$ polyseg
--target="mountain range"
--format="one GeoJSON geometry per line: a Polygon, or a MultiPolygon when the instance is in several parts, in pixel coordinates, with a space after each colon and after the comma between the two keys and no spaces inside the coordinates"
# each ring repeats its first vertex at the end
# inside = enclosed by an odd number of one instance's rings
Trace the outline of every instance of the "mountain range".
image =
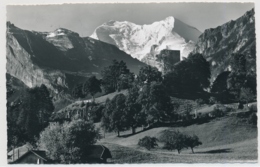
{"type": "Polygon", "coordinates": [[[77,83],[85,81],[90,75],[96,75],[99,77],[103,68],[111,64],[113,59],[124,61],[129,69],[136,74],[142,66],[148,64],[156,67],[163,72],[172,68],[169,64],[173,64],[187,57],[191,53],[201,53],[211,64],[212,82],[222,71],[231,71],[230,62],[233,53],[240,53],[246,56],[248,72],[256,72],[256,48],[255,25],[254,8],[236,20],[226,23],[215,28],[208,29],[202,33],[195,28],[190,26],[171,16],[161,21],[155,22],[149,25],[139,25],[129,22],[109,21],[96,28],[91,37],[80,37],[78,33],[62,28],[57,29],[51,32],[40,32],[24,30],[17,27],[13,24],[7,21],[6,44],[6,56],[7,62],[6,67],[8,76],[7,81],[11,87],[14,82],[23,82],[25,87],[33,87],[45,84],[51,92],[54,100],[58,100],[62,97],[67,97],[71,90],[77,83]],[[9,82],[11,77],[13,82],[9,82]]]}
{"type": "Polygon", "coordinates": [[[145,65],[145,64],[118,49],[116,46],[109,44],[87,37],[82,38],[76,33],[66,29],[60,28],[52,32],[40,32],[23,30],[8,22],[7,25],[7,31],[6,35],[7,39],[6,52],[7,63],[6,65],[7,73],[23,82],[29,87],[35,87],[44,84],[51,90],[54,95],[58,95],[62,92],[69,92],[74,85],[85,80],[88,76],[95,75],[99,76],[102,69],[112,63],[113,59],[126,62],[127,65],[131,72],[137,73],[141,67],[145,65]]]}

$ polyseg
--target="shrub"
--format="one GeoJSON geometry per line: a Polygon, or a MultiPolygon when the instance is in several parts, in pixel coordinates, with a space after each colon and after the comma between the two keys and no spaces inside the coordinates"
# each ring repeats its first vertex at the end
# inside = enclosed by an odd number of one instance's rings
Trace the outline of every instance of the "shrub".
{"type": "Polygon", "coordinates": [[[229,112],[233,110],[232,108],[224,105],[217,105],[216,107],[220,110],[224,112],[225,113],[229,112]]]}
{"type": "Polygon", "coordinates": [[[200,106],[206,103],[205,100],[201,99],[196,99],[196,103],[200,106]]]}
{"type": "Polygon", "coordinates": [[[223,116],[228,112],[232,111],[233,109],[229,107],[227,107],[223,105],[218,105],[216,106],[215,106],[213,111],[212,114],[214,117],[219,117],[223,116]]]}
{"type": "Polygon", "coordinates": [[[145,137],[139,140],[138,145],[142,147],[144,147],[148,150],[149,150],[156,147],[157,146],[158,146],[157,142],[158,140],[157,138],[148,136],[145,136],[145,137]]]}
{"type": "Polygon", "coordinates": [[[216,104],[217,103],[217,99],[214,97],[212,95],[209,99],[209,104],[216,104]]]}

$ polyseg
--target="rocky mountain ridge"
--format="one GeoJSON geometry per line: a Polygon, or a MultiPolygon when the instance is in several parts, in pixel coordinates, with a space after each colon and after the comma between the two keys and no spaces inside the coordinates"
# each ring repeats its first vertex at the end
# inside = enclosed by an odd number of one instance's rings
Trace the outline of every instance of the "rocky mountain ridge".
{"type": "Polygon", "coordinates": [[[82,38],[77,33],[64,29],[58,29],[52,32],[39,32],[23,30],[8,22],[7,27],[6,39],[7,37],[6,52],[7,63],[6,65],[7,73],[23,82],[29,87],[41,86],[39,85],[44,84],[50,89],[53,94],[58,96],[63,92],[69,92],[74,85],[85,80],[88,76],[95,75],[100,76],[100,73],[103,68],[111,63],[113,59],[125,61],[129,69],[133,72],[137,73],[144,64],[128,55],[114,46],[88,37],[82,38]]]}
{"type": "Polygon", "coordinates": [[[236,20],[232,20],[218,27],[205,30],[205,32],[201,34],[197,43],[192,53],[200,53],[210,62],[211,66],[212,80],[214,80],[217,76],[219,74],[224,71],[231,71],[232,69],[230,65],[230,61],[232,57],[232,53],[233,54],[237,53],[246,55],[247,64],[247,68],[248,72],[256,72],[256,46],[255,23],[255,18],[254,13],[255,15],[254,9],[252,9],[236,20]]]}

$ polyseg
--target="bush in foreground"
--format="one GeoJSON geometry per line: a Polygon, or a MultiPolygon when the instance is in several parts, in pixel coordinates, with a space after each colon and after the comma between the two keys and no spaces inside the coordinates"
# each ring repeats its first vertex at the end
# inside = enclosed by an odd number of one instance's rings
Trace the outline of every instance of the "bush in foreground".
{"type": "Polygon", "coordinates": [[[148,150],[149,150],[156,147],[157,146],[158,146],[157,142],[158,140],[157,138],[148,136],[145,136],[145,137],[139,140],[138,145],[142,147],[144,147],[148,150]]]}
{"type": "Polygon", "coordinates": [[[97,130],[95,130],[93,123],[88,123],[82,120],[77,120],[70,122],[66,122],[62,124],[55,124],[48,127],[40,134],[40,138],[38,142],[38,147],[47,151],[47,156],[51,159],[60,163],[66,164],[75,163],[85,163],[85,159],[87,152],[89,146],[94,144],[99,137],[99,134],[97,130]]]}

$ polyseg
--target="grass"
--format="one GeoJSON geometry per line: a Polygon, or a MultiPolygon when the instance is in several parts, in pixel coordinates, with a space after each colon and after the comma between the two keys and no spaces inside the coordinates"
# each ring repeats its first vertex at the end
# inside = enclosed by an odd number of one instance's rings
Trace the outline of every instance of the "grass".
{"type": "MultiPolygon", "coordinates": [[[[140,128],[136,129],[136,134],[132,135],[131,130],[120,132],[121,137],[117,137],[117,133],[113,132],[109,133],[105,133],[105,138],[101,139],[97,144],[102,144],[109,148],[113,157],[110,161],[110,163],[185,163],[196,163],[241,162],[256,162],[258,157],[257,144],[257,127],[248,123],[246,117],[240,117],[237,115],[245,110],[237,110],[237,104],[230,104],[226,106],[236,109],[230,113],[223,117],[216,118],[206,123],[200,124],[195,124],[183,127],[160,127],[154,128],[144,131],[140,128]],[[170,151],[162,149],[163,143],[158,142],[159,147],[150,151],[140,147],[137,144],[140,139],[146,136],[149,136],[159,138],[164,130],[178,130],[183,133],[190,135],[194,134],[198,136],[200,140],[203,144],[200,146],[195,148],[194,150],[196,154],[192,154],[190,149],[183,149],[180,155],[175,151],[170,151]]],[[[120,93],[127,94],[127,90],[119,92],[116,92],[96,98],[96,103],[104,103],[107,98],[111,99],[116,95],[120,93]]],[[[213,111],[216,105],[205,105],[198,108],[196,112],[205,114],[213,111]]],[[[69,105],[67,109],[75,109],[81,106],[82,101],[78,101],[70,105],[69,105]]],[[[96,123],[96,128],[100,127],[100,123],[96,123]]],[[[193,103],[193,101],[187,101],[185,102],[193,103]]],[[[100,133],[104,136],[104,131],[100,133]]]]}
{"type": "Polygon", "coordinates": [[[119,92],[114,92],[100,97],[96,98],[95,101],[97,103],[103,103],[107,100],[105,99],[111,99],[118,94],[122,93],[122,94],[126,95],[127,94],[127,90],[123,90],[119,92]]]}
{"type": "MultiPolygon", "coordinates": [[[[85,108],[85,104],[84,106],[81,106],[82,102],[86,102],[85,103],[91,99],[86,99],[88,100],[80,100],[73,102],[75,103],[70,104],[63,108],[62,108],[58,111],[56,112],[58,113],[62,113],[62,111],[69,110],[76,110],[85,108]]],[[[95,98],[95,102],[98,103],[106,103],[104,102],[108,99],[112,99],[115,96],[120,93],[125,94],[127,94],[127,90],[123,90],[119,92],[115,92],[99,97],[95,98]]]]}
{"type": "Polygon", "coordinates": [[[122,137],[116,137],[116,133],[106,133],[106,138],[99,141],[110,149],[113,157],[111,161],[113,163],[194,163],[201,162],[199,163],[218,162],[234,162],[257,161],[257,127],[246,122],[247,118],[240,118],[235,114],[227,116],[215,119],[207,123],[201,124],[196,124],[185,127],[160,127],[140,132],[140,128],[137,130],[138,134],[127,136],[132,132],[129,130],[121,133],[122,137]],[[183,150],[179,156],[175,150],[173,152],[162,149],[163,143],[159,143],[159,148],[153,149],[152,151],[148,151],[143,148],[140,148],[137,144],[139,140],[145,136],[155,137],[159,138],[165,129],[172,130],[178,130],[188,135],[196,134],[203,144],[195,149],[196,154],[192,154],[190,149],[183,150]]]}
{"type": "Polygon", "coordinates": [[[110,143],[101,143],[110,149],[113,158],[108,161],[111,163],[115,163],[119,164],[124,163],[172,163],[221,163],[227,162],[231,163],[236,162],[256,162],[257,158],[257,139],[247,141],[234,144],[225,145],[218,147],[213,147],[205,149],[195,149],[195,154],[193,154],[188,150],[183,150],[180,155],[174,151],[168,151],[159,149],[155,149],[150,151],[139,148],[128,147],[110,143]]]}
{"type": "MultiPolygon", "coordinates": [[[[155,128],[127,137],[116,137],[116,133],[106,133],[106,138],[101,140],[103,141],[122,145],[127,146],[132,146],[137,144],[140,139],[146,136],[157,137],[158,139],[165,129],[172,130],[179,130],[179,131],[189,135],[196,134],[199,138],[203,144],[201,147],[206,147],[237,142],[243,141],[247,139],[252,139],[257,137],[257,127],[254,126],[247,123],[245,119],[238,118],[237,116],[231,115],[233,116],[228,116],[220,118],[217,118],[207,123],[201,124],[196,124],[185,127],[161,127],[155,128]]],[[[130,129],[129,131],[121,132],[121,136],[127,135],[131,133],[130,129]]],[[[141,130],[140,127],[137,132],[141,130]]]]}
{"type": "MultiPolygon", "coordinates": [[[[197,109],[197,113],[206,114],[211,112],[215,110],[213,109],[218,105],[223,105],[221,104],[214,104],[212,105],[207,105],[201,106],[201,107],[197,109]]],[[[243,112],[248,110],[248,109],[245,105],[244,109],[239,109],[238,111],[237,107],[238,109],[238,103],[235,103],[231,104],[224,104],[224,106],[232,108],[236,111],[234,112],[243,112]]],[[[249,103],[249,106],[253,105],[257,105],[256,102],[251,102],[253,103],[249,103]]]]}

